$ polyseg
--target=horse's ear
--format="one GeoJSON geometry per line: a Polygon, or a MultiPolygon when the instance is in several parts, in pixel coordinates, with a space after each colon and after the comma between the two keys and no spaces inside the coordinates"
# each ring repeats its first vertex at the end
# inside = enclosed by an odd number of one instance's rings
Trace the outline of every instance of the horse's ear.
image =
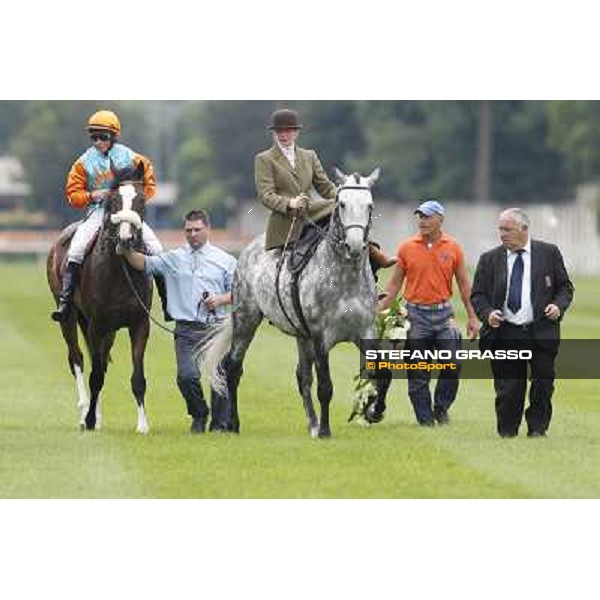
{"type": "Polygon", "coordinates": [[[373,187],[372,186],[378,179],[380,175],[380,171],[381,171],[379,167],[377,167],[367,178],[367,182],[369,187],[373,187]]]}
{"type": "Polygon", "coordinates": [[[132,181],[143,181],[144,179],[145,172],[144,161],[140,160],[138,164],[133,173],[132,177],[132,181]]]}
{"type": "Polygon", "coordinates": [[[335,166],[334,171],[334,172],[337,183],[342,184],[345,182],[348,176],[341,171],[341,170],[336,167],[335,166]]]}

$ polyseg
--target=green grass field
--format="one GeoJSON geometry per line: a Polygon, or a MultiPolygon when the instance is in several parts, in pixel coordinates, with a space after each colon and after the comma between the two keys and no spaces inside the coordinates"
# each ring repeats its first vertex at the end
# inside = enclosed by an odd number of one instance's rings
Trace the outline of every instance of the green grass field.
{"type": "MultiPolygon", "coordinates": [[[[449,427],[424,429],[415,425],[404,380],[392,383],[385,422],[367,429],[346,422],[350,409],[351,380],[358,367],[358,351],[347,345],[337,347],[331,356],[335,390],[332,411],[333,440],[312,440],[306,432],[304,412],[295,387],[295,343],[265,323],[248,352],[240,393],[241,435],[190,436],[188,418],[174,381],[174,355],[170,336],[153,327],[146,360],[148,386],[147,403],[151,432],[145,437],[135,434],[136,408],[129,388],[130,362],[126,332],[119,334],[103,395],[103,431],[79,433],[74,383],[66,364],[66,350],[57,326],[47,318],[53,306],[41,262],[0,263],[0,412],[0,498],[559,498],[600,497],[600,380],[557,381],[553,424],[548,439],[528,439],[500,440],[495,434],[492,381],[463,381],[449,427]]],[[[575,279],[576,299],[563,327],[563,337],[600,338],[600,312],[595,301],[600,294],[600,279],[575,279]]]]}

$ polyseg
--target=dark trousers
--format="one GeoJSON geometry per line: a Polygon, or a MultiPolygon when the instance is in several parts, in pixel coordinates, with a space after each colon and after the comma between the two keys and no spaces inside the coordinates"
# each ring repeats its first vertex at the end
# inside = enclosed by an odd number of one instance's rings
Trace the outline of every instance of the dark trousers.
{"type": "Polygon", "coordinates": [[[493,347],[499,349],[533,350],[532,360],[491,360],[496,395],[495,404],[497,423],[497,430],[500,435],[516,436],[524,414],[529,431],[545,433],[549,426],[552,415],[552,407],[551,400],[554,389],[554,362],[558,351],[540,346],[532,336],[531,330],[527,330],[504,323],[499,330],[493,347]],[[529,393],[529,407],[525,411],[525,400],[527,389],[528,366],[531,372],[531,383],[529,393]]]}
{"type": "Polygon", "coordinates": [[[207,324],[177,321],[175,328],[175,349],[177,365],[177,385],[186,402],[188,414],[193,418],[206,421],[210,412],[211,417],[210,429],[226,429],[229,420],[228,399],[211,389],[211,407],[209,411],[199,379],[199,373],[193,357],[194,348],[203,340],[207,332],[207,324]]]}

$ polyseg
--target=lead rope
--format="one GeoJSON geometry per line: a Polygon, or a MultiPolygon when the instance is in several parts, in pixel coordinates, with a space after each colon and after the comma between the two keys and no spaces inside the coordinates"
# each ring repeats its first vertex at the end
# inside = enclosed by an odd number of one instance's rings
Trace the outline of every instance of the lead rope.
{"type": "Polygon", "coordinates": [[[168,333],[174,336],[176,331],[165,326],[153,317],[149,309],[144,302],[140,296],[132,280],[126,263],[126,259],[121,255],[121,263],[126,279],[136,298],[143,309],[148,316],[151,321],[157,326],[168,333]]]}

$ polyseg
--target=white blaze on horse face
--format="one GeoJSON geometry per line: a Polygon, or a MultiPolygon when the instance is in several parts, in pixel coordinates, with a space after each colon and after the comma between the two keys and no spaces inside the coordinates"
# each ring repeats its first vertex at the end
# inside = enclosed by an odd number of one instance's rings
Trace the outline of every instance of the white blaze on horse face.
{"type": "MultiPolygon", "coordinates": [[[[126,213],[132,210],[133,201],[137,194],[135,188],[132,184],[126,184],[119,187],[119,192],[123,203],[122,212],[126,213]]],[[[120,225],[119,230],[119,236],[121,241],[128,241],[133,235],[133,228],[131,223],[123,221],[120,225]]]]}

